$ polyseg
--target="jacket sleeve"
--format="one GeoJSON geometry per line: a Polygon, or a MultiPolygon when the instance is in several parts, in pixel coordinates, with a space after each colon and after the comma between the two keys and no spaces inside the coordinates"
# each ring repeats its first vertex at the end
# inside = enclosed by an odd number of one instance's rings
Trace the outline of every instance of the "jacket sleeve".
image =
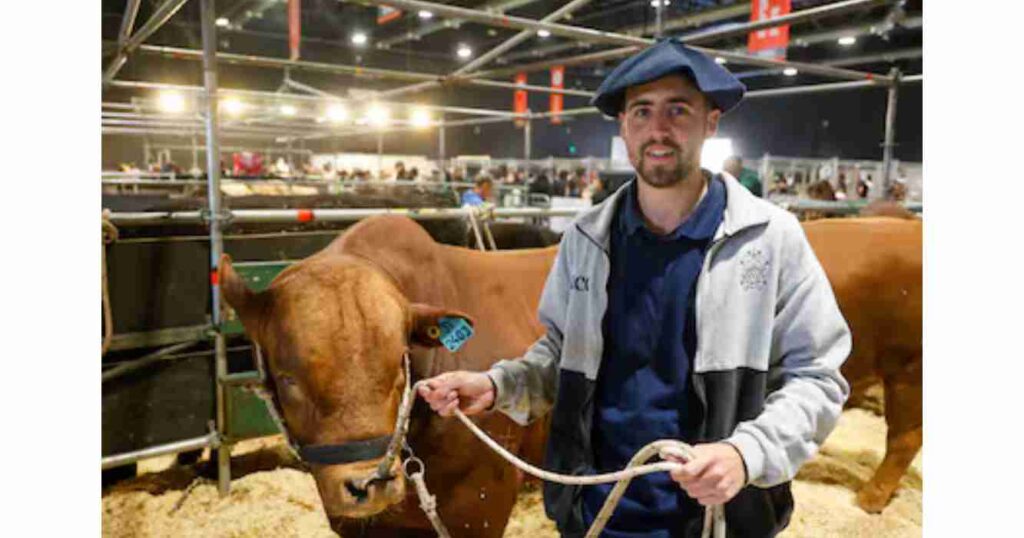
{"type": "Polygon", "coordinates": [[[748,483],[761,487],[769,487],[793,479],[800,466],[814,455],[835,426],[850,392],[849,385],[839,372],[851,349],[851,333],[839,309],[830,284],[803,231],[796,219],[788,215],[780,223],[784,228],[781,271],[773,330],[768,377],[769,392],[762,413],[753,420],[741,422],[726,441],[739,449],[747,469],[748,483]]]}
{"type": "Polygon", "coordinates": [[[575,231],[571,226],[564,234],[554,263],[548,275],[538,308],[538,316],[546,331],[529,349],[524,356],[518,359],[498,361],[487,373],[496,387],[495,409],[502,412],[519,424],[525,425],[547,413],[553,404],[556,395],[559,365],[561,354],[569,289],[569,278],[566,245],[575,231]]]}

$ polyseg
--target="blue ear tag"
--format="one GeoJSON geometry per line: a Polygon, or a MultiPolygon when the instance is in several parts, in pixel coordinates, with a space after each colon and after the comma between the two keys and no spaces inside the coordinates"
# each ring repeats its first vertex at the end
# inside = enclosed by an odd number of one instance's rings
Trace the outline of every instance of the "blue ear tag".
{"type": "Polygon", "coordinates": [[[466,320],[460,317],[441,317],[439,323],[441,332],[440,341],[449,351],[454,352],[458,350],[473,334],[473,328],[466,320]]]}

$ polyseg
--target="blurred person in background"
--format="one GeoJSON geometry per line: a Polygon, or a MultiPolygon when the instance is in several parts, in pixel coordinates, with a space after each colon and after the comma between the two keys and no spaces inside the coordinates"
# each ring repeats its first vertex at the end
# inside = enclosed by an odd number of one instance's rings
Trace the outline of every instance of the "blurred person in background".
{"type": "Polygon", "coordinates": [[[723,169],[735,178],[755,196],[762,197],[763,193],[762,185],[757,173],[753,170],[743,166],[742,158],[736,154],[727,158],[723,164],[723,169]]]}

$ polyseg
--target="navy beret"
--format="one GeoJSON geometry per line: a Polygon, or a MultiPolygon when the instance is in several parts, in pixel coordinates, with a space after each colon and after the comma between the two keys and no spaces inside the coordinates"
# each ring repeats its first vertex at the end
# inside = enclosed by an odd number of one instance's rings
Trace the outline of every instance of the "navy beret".
{"type": "Polygon", "coordinates": [[[626,88],[650,82],[671,74],[681,74],[688,77],[702,93],[706,95],[716,107],[725,113],[741,101],[746,88],[738,79],[708,56],[673,39],[660,39],[657,43],[624,60],[604,79],[590,103],[606,115],[615,117],[623,110],[626,88]]]}

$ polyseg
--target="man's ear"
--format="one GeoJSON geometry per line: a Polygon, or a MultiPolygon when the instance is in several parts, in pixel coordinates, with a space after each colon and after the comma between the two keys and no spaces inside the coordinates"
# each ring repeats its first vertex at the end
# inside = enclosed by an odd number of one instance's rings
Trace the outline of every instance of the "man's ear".
{"type": "Polygon", "coordinates": [[[218,270],[218,280],[223,300],[234,310],[237,316],[242,322],[250,338],[255,339],[263,301],[259,294],[252,292],[233,268],[230,256],[223,254],[220,260],[218,270]]]}
{"type": "Polygon", "coordinates": [[[473,327],[473,321],[468,315],[452,309],[440,308],[420,303],[410,304],[410,321],[409,340],[416,344],[427,347],[436,347],[442,345],[440,321],[444,317],[461,318],[473,327]]]}
{"type": "Polygon", "coordinates": [[[707,114],[705,138],[710,138],[717,134],[718,125],[722,114],[720,109],[716,108],[712,108],[707,114]]]}

